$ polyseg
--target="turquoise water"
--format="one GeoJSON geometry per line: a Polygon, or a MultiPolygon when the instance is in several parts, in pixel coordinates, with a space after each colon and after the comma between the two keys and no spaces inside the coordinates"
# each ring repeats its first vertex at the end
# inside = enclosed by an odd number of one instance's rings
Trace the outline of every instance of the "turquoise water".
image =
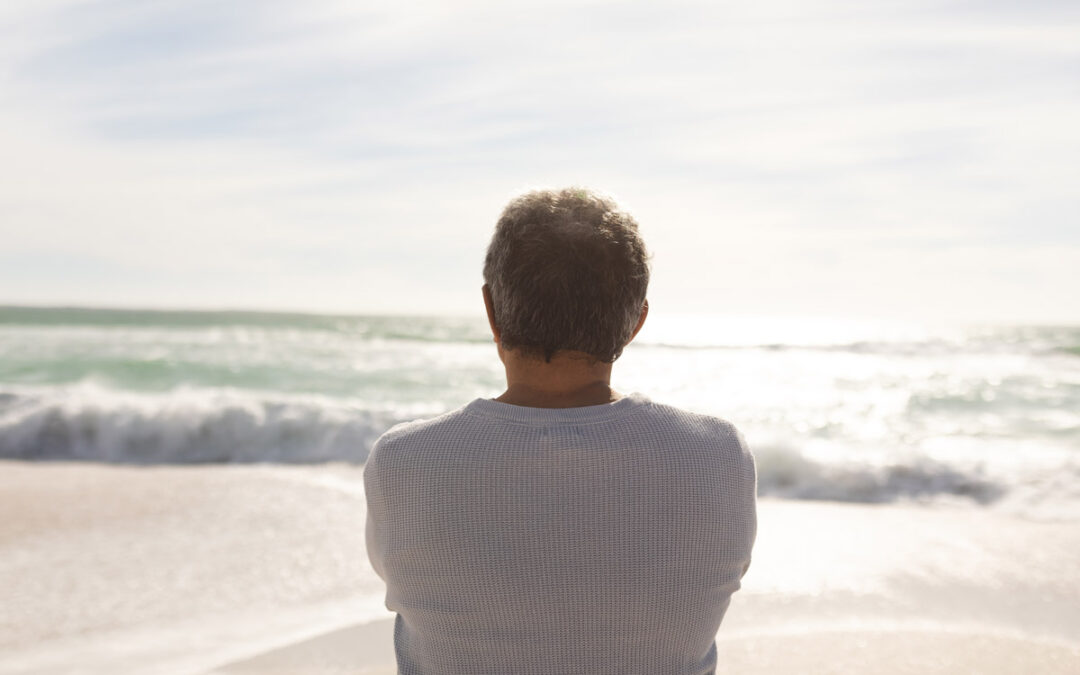
{"type": "MultiPolygon", "coordinates": [[[[952,498],[988,505],[1019,497],[1059,503],[1075,498],[1080,467],[1080,326],[975,326],[938,329],[847,320],[656,316],[615,366],[614,385],[623,391],[641,391],[656,400],[728,418],[742,428],[758,455],[762,493],[790,497],[873,501],[952,498]]],[[[341,316],[299,313],[0,307],[0,456],[28,460],[71,459],[135,463],[363,461],[374,439],[394,422],[436,414],[501,391],[502,371],[483,318],[341,316]]]]}

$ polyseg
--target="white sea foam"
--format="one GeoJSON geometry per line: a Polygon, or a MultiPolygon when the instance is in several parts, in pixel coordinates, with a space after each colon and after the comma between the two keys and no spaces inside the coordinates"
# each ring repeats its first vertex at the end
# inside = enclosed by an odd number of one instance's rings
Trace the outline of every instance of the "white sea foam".
{"type": "Polygon", "coordinates": [[[266,397],[250,392],[210,389],[182,389],[167,393],[115,392],[89,382],[74,386],[36,392],[0,393],[0,457],[23,459],[70,459],[130,463],[281,462],[300,463],[335,461],[363,462],[376,437],[398,420],[395,416],[316,396],[266,397]]]}
{"type": "MultiPolygon", "coordinates": [[[[231,390],[183,388],[170,393],[140,393],[110,390],[90,381],[58,388],[27,388],[0,393],[0,457],[41,460],[78,460],[136,464],[364,462],[376,437],[396,422],[438,413],[430,409],[372,410],[371,403],[308,395],[283,396],[231,390]]],[[[958,500],[983,505],[1004,501],[1024,510],[1030,507],[1062,517],[1080,512],[1076,486],[1080,480],[1080,462],[1065,454],[1016,467],[1015,457],[997,467],[985,457],[974,460],[957,452],[958,460],[951,462],[920,452],[821,452],[834,446],[795,438],[785,441],[773,439],[751,444],[757,459],[760,495],[786,498],[864,502],[958,500]]]]}

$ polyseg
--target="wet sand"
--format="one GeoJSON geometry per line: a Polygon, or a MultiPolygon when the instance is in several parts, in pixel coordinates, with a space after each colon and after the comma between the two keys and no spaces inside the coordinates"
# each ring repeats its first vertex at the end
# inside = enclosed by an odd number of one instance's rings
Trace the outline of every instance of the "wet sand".
{"type": "MultiPolygon", "coordinates": [[[[364,555],[361,467],[341,465],[311,467],[277,466],[124,467],[114,465],[1,461],[0,480],[0,673],[393,673],[392,615],[382,607],[382,587],[364,555]]],[[[931,505],[865,505],[765,500],[761,501],[755,559],[718,635],[720,673],[1080,673],[1080,522],[1032,520],[983,507],[931,505]]]]}

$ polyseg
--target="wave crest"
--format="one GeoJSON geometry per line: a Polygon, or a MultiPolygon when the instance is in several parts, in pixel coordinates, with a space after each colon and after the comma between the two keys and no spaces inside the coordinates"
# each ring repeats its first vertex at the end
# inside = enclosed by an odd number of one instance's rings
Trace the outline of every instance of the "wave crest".
{"type": "Polygon", "coordinates": [[[895,501],[899,499],[926,499],[946,496],[968,498],[980,504],[987,504],[997,501],[1009,491],[1006,486],[987,476],[978,468],[963,469],[924,457],[911,457],[902,462],[882,464],[847,462],[823,462],[810,459],[791,447],[774,445],[754,449],[758,467],[759,495],[794,499],[825,500],[873,503],[895,501]]]}
{"type": "MultiPolygon", "coordinates": [[[[75,386],[0,392],[0,458],[27,460],[69,460],[135,464],[276,463],[303,464],[330,462],[364,463],[376,438],[397,422],[438,414],[439,410],[394,407],[381,412],[362,402],[345,402],[326,397],[273,395],[233,390],[191,388],[153,394],[116,391],[88,381],[75,386]]],[[[897,501],[953,499],[985,505],[1012,502],[1068,502],[1070,513],[1080,513],[1080,463],[1071,460],[1057,467],[1030,466],[1023,472],[986,471],[984,465],[938,461],[923,455],[889,456],[891,460],[843,461],[817,458],[791,443],[754,444],[760,495],[794,499],[872,503],[897,501]]]]}
{"type": "Polygon", "coordinates": [[[331,461],[364,462],[375,439],[399,419],[322,400],[264,398],[225,391],[178,391],[163,395],[125,394],[86,387],[36,394],[0,393],[0,457],[31,460],[86,460],[135,464],[259,462],[310,463],[331,461]]]}

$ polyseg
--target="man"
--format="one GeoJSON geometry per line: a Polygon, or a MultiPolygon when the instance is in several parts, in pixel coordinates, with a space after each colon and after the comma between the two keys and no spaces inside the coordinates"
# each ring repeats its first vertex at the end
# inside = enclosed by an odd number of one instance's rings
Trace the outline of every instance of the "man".
{"type": "Polygon", "coordinates": [[[750,561],[756,530],[754,461],[740,433],[727,421],[655,403],[640,394],[621,395],[610,387],[611,366],[647,319],[648,258],[635,221],[610,201],[581,189],[527,193],[508,204],[499,220],[485,260],[483,296],[494,340],[506,370],[507,390],[496,399],[479,399],[434,419],[398,425],[377,440],[365,467],[368,554],[375,570],[387,583],[386,607],[396,613],[395,648],[399,674],[650,675],[713,673],[717,659],[715,633],[750,561]]]}

